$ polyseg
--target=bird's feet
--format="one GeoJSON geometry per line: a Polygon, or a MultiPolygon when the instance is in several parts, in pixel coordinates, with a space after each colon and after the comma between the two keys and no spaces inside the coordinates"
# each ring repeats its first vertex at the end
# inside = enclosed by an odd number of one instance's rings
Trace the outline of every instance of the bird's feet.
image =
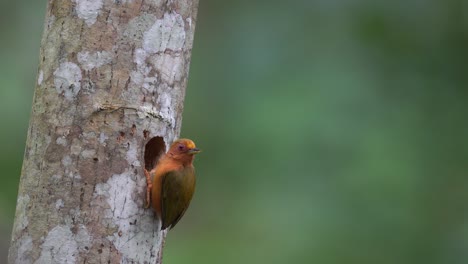
{"type": "Polygon", "coordinates": [[[145,208],[149,208],[150,204],[150,196],[152,187],[152,183],[150,174],[145,168],[144,172],[146,177],[147,182],[146,197],[146,203],[145,208]]]}

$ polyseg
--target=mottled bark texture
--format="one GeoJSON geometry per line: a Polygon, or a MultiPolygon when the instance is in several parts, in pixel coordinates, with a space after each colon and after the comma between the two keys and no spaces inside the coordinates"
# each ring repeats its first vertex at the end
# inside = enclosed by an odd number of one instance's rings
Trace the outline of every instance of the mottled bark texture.
{"type": "Polygon", "coordinates": [[[179,135],[185,90],[188,74],[198,2],[193,0],[50,0],[41,47],[40,63],[18,196],[16,214],[9,257],[9,263],[154,263],[158,260],[164,238],[151,209],[144,209],[146,183],[143,171],[145,166],[149,168],[158,154],[179,135]]]}

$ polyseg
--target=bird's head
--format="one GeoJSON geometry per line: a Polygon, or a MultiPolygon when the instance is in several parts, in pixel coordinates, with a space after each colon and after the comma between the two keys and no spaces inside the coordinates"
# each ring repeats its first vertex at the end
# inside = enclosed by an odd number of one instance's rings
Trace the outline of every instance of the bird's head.
{"type": "Polygon", "coordinates": [[[168,152],[174,158],[180,160],[184,162],[191,163],[193,159],[193,156],[198,153],[201,152],[200,149],[198,149],[193,141],[189,139],[179,139],[172,143],[172,144],[168,152]]]}

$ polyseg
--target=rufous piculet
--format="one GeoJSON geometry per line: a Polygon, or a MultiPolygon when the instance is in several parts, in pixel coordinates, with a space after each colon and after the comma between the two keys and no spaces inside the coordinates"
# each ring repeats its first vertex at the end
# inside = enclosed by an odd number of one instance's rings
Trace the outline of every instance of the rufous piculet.
{"type": "Polygon", "coordinates": [[[196,180],[195,175],[195,170],[193,165],[194,155],[200,152],[193,141],[189,139],[179,139],[174,141],[167,152],[161,156],[155,167],[149,173],[145,168],[145,174],[147,182],[146,201],[146,209],[151,205],[161,222],[161,230],[168,228],[172,229],[182,217],[188,208],[194,193],[196,180]]]}

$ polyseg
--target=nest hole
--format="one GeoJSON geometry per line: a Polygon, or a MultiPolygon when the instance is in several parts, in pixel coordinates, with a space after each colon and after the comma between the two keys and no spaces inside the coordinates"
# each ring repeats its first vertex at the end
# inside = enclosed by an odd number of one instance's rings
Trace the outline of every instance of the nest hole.
{"type": "Polygon", "coordinates": [[[166,145],[163,138],[159,136],[158,136],[151,138],[145,146],[144,160],[145,162],[145,169],[149,171],[153,169],[156,165],[158,161],[162,154],[164,154],[166,149],[166,145]]]}

